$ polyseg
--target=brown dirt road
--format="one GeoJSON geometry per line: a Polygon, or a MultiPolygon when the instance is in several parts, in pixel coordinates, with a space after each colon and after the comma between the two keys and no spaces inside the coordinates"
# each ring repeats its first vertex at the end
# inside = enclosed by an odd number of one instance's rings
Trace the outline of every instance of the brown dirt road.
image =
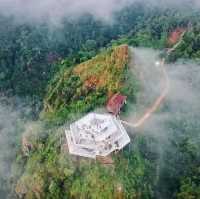
{"type": "Polygon", "coordinates": [[[163,90],[161,94],[155,101],[151,107],[147,109],[143,116],[137,121],[134,123],[132,123],[121,120],[122,122],[123,123],[127,125],[132,127],[137,128],[143,125],[151,116],[154,112],[158,109],[165,99],[169,91],[170,85],[169,79],[165,68],[165,61],[164,59],[160,62],[160,66],[162,71],[164,85],[165,85],[163,90]]]}
{"type": "MultiPolygon", "coordinates": [[[[154,102],[145,112],[143,116],[139,118],[135,123],[122,120],[120,121],[123,123],[129,126],[134,128],[138,128],[142,126],[152,115],[161,105],[164,101],[169,92],[170,87],[170,83],[169,79],[165,66],[165,59],[162,59],[159,64],[162,74],[161,82],[162,80],[163,82],[164,88],[163,88],[161,93],[157,99],[154,102]]],[[[167,55],[167,56],[171,55],[169,54],[174,51],[181,43],[184,36],[186,32],[185,30],[181,35],[179,40],[172,48],[168,50],[167,55]]]]}

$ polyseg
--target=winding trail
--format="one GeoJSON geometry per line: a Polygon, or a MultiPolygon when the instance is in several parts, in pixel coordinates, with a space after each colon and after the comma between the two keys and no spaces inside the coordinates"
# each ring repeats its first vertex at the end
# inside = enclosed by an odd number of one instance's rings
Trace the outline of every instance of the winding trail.
{"type": "Polygon", "coordinates": [[[147,109],[144,115],[135,123],[134,124],[121,120],[121,122],[127,125],[132,127],[137,128],[143,125],[151,116],[158,108],[162,103],[165,99],[169,91],[170,85],[169,79],[164,65],[165,61],[165,59],[164,58],[161,62],[160,66],[162,70],[163,78],[163,79],[165,83],[165,88],[164,88],[162,93],[161,94],[156,100],[151,107],[147,109]]]}
{"type": "MultiPolygon", "coordinates": [[[[124,124],[134,128],[138,128],[142,126],[160,106],[163,102],[168,94],[170,89],[170,83],[169,79],[165,66],[165,58],[163,58],[160,63],[160,65],[162,72],[163,77],[162,78],[164,82],[164,86],[165,85],[163,90],[159,97],[156,99],[152,106],[148,108],[144,114],[136,123],[132,123],[122,120],[120,121],[124,124]]],[[[181,36],[179,40],[172,48],[167,51],[167,57],[180,45],[184,36],[186,32],[187,31],[184,31],[181,36]]]]}

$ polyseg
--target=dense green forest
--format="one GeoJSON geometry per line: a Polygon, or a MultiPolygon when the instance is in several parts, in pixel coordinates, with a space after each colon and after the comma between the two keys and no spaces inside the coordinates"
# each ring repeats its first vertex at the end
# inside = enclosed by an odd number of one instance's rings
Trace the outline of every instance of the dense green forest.
{"type": "MultiPolygon", "coordinates": [[[[149,4],[135,3],[115,13],[113,23],[107,23],[88,14],[75,19],[64,19],[61,26],[53,27],[46,23],[19,23],[12,17],[0,16],[0,94],[1,98],[0,115],[2,119],[7,106],[11,107],[5,116],[11,122],[7,124],[14,127],[5,132],[5,119],[0,122],[0,131],[10,134],[6,139],[12,136],[12,141],[8,143],[13,153],[2,160],[9,162],[9,175],[5,177],[0,166],[0,198],[47,199],[176,199],[200,199],[200,112],[199,93],[200,28],[200,18],[199,11],[189,6],[167,7],[152,6],[149,4]],[[130,76],[128,65],[129,57],[123,50],[127,46],[152,48],[162,51],[162,56],[166,56],[166,49],[173,46],[168,42],[171,33],[177,28],[184,28],[186,32],[177,48],[166,58],[170,70],[180,70],[179,79],[183,88],[187,87],[191,89],[182,91],[181,99],[168,98],[158,112],[158,117],[167,119],[160,121],[159,128],[154,124],[135,131],[133,135],[132,129],[128,129],[132,142],[121,153],[111,155],[114,162],[112,166],[105,166],[97,161],[72,158],[65,150],[64,124],[69,123],[83,114],[95,109],[104,105],[111,94],[119,91],[128,96],[131,102],[135,105],[138,93],[142,92],[137,77],[130,76]],[[187,96],[191,96],[189,101],[187,96]]],[[[172,89],[172,93],[177,93],[176,87],[172,89]]],[[[9,151],[1,150],[7,155],[9,151]]]]}
{"type": "Polygon", "coordinates": [[[1,26],[0,37],[0,53],[1,59],[0,66],[0,88],[2,92],[25,96],[38,96],[42,98],[45,94],[44,90],[54,73],[59,70],[56,63],[64,58],[67,66],[71,66],[86,60],[92,57],[103,47],[111,45],[110,42],[125,43],[136,46],[144,46],[148,47],[161,48],[165,47],[167,34],[178,26],[186,26],[191,20],[196,24],[198,30],[198,13],[187,10],[166,9],[145,7],[141,4],[136,4],[118,13],[116,13],[115,20],[112,24],[107,24],[88,15],[84,16],[79,19],[74,19],[64,21],[62,27],[49,27],[48,24],[17,24],[13,18],[6,18],[1,16],[0,22],[1,26]]]}

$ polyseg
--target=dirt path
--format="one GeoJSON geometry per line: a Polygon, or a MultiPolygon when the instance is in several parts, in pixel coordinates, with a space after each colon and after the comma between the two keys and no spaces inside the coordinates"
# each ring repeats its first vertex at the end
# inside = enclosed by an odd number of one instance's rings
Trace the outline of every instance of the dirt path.
{"type": "Polygon", "coordinates": [[[156,111],[165,99],[165,98],[167,95],[168,94],[170,85],[168,76],[164,65],[165,61],[164,58],[160,63],[160,65],[162,72],[164,84],[165,85],[163,90],[161,94],[155,101],[151,107],[147,109],[144,115],[137,121],[134,124],[132,123],[121,120],[121,122],[129,126],[136,128],[142,126],[146,121],[146,120],[150,118],[152,114],[156,111]]]}
{"type": "MultiPolygon", "coordinates": [[[[165,99],[168,94],[170,87],[170,83],[169,79],[165,66],[165,59],[162,59],[159,63],[159,68],[161,69],[162,75],[161,81],[163,82],[164,88],[163,88],[161,93],[159,96],[149,108],[145,111],[144,115],[137,120],[135,121],[137,122],[132,122],[121,120],[121,122],[131,127],[136,128],[141,127],[151,116],[161,105],[165,99]]],[[[167,55],[168,56],[180,45],[184,36],[186,32],[187,31],[184,31],[181,36],[179,40],[172,48],[168,50],[167,55]]]]}

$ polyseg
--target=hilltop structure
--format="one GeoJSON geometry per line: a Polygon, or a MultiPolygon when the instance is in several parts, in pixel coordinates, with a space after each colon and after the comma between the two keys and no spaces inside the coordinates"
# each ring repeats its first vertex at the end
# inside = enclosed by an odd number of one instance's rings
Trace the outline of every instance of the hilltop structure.
{"type": "Polygon", "coordinates": [[[119,93],[117,93],[113,95],[109,100],[106,107],[107,107],[108,112],[113,114],[115,115],[119,115],[122,107],[124,106],[125,103],[126,105],[127,96],[122,95],[119,93]]]}
{"type": "Polygon", "coordinates": [[[103,114],[89,113],[88,115],[70,125],[70,130],[65,130],[69,151],[70,154],[91,158],[96,158],[97,156],[101,156],[106,157],[111,153],[115,151],[120,150],[125,147],[129,142],[130,144],[130,139],[125,129],[119,120],[115,116],[108,114],[103,114]]]}

